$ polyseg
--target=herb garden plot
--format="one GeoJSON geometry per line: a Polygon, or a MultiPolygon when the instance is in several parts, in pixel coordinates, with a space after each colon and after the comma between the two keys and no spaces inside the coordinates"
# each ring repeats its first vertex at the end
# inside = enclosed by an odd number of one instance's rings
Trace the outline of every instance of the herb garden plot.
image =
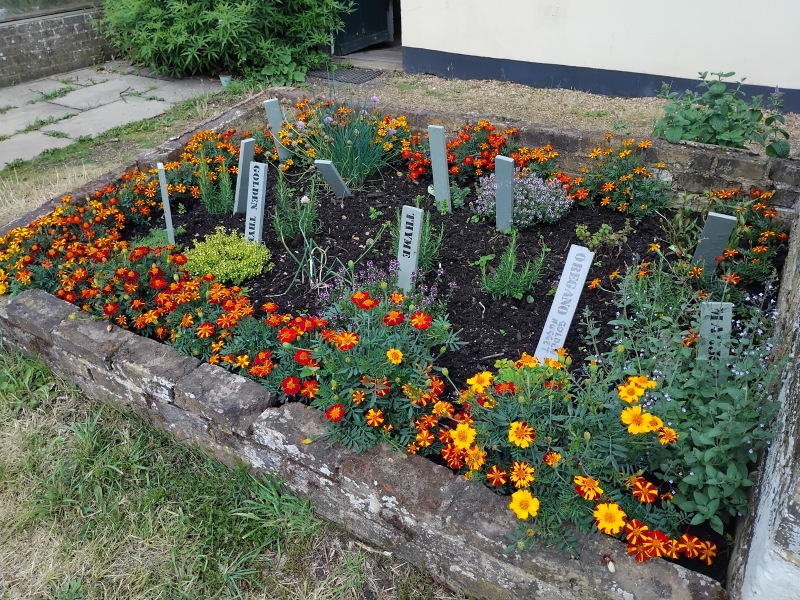
{"type": "Polygon", "coordinates": [[[255,139],[255,161],[270,162],[266,204],[278,217],[264,222],[261,246],[244,242],[245,216],[232,214],[239,148],[235,132],[199,134],[188,144],[180,162],[165,165],[177,243],[186,245],[183,253],[145,235],[159,220],[155,174],[131,173],[89,199],[67,199],[55,213],[0,239],[3,293],[37,286],[118,325],[161,340],[180,351],[261,382],[282,400],[306,402],[326,413],[332,439],[358,451],[384,439],[402,451],[435,457],[463,475],[511,497],[509,507],[520,518],[514,546],[522,550],[539,536],[577,554],[567,523],[584,532],[594,529],[624,539],[637,560],[665,557],[711,566],[724,549],[721,534],[746,507],[747,473],[765,442],[776,405],[769,401],[771,315],[757,294],[775,295],[771,277],[788,237],[774,226],[769,192],[710,191],[707,206],[733,215],[737,223],[725,251],[712,262],[692,263],[702,221],[685,206],[667,212],[667,188],[639,158],[648,141],[623,140],[592,151],[584,174],[572,177],[557,170],[554,148],[515,148],[512,130],[498,132],[486,121],[465,128],[446,147],[453,211],[442,214],[427,190],[430,162],[423,137],[410,134],[403,118],[384,116],[376,108],[302,102],[278,137],[293,154],[281,163],[265,131],[245,132],[255,139]],[[549,292],[575,242],[596,253],[578,310],[592,309],[583,327],[576,321],[557,359],[533,356],[550,307],[549,292]],[[421,235],[420,270],[415,287],[403,293],[396,285],[397,212],[405,204],[425,208],[428,232],[421,235]],[[509,155],[522,175],[514,184],[513,233],[495,232],[489,188],[496,158],[509,155]],[[355,194],[343,200],[326,194],[306,167],[329,156],[355,194]],[[737,321],[729,339],[706,328],[699,315],[706,301],[733,302],[737,321]],[[567,199],[567,209],[546,223],[529,216],[555,197],[567,199]],[[701,334],[717,336],[712,354],[698,355],[701,334]],[[221,227],[231,231],[195,248],[190,244],[221,227]]]}

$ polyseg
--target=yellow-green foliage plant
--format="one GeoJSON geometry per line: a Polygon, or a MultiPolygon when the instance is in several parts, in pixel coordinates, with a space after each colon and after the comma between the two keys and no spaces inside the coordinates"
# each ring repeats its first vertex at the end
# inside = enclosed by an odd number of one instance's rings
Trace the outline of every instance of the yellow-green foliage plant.
{"type": "Polygon", "coordinates": [[[270,262],[271,254],[269,249],[262,245],[246,240],[243,234],[234,232],[227,233],[224,227],[217,227],[214,234],[206,235],[204,242],[195,242],[195,247],[185,253],[188,259],[186,267],[191,274],[199,276],[209,273],[213,274],[219,282],[239,285],[245,280],[259,275],[272,269],[274,265],[270,262]]]}

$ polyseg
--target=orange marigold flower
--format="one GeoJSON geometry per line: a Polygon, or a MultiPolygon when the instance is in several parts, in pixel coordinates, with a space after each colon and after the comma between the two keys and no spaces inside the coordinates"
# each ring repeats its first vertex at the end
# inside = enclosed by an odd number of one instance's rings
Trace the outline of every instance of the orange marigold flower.
{"type": "Polygon", "coordinates": [[[709,541],[701,541],[700,544],[699,555],[699,559],[704,562],[709,566],[713,563],[713,561],[717,554],[717,545],[709,541]]]}
{"type": "Polygon", "coordinates": [[[696,537],[685,533],[678,541],[678,549],[688,558],[696,558],[700,551],[702,542],[696,537]]]}
{"type": "Polygon", "coordinates": [[[616,189],[616,183],[614,182],[606,182],[601,186],[601,190],[606,193],[612,192],[612,191],[616,189]]]}
{"type": "Polygon", "coordinates": [[[590,477],[580,476],[574,476],[573,483],[574,481],[576,493],[587,500],[594,500],[598,498],[602,495],[603,491],[599,486],[599,481],[590,477]]]}
{"type": "Polygon", "coordinates": [[[722,275],[722,280],[726,283],[732,285],[737,285],[741,281],[741,277],[734,273],[730,274],[722,275]]]}
{"type": "Polygon", "coordinates": [[[676,443],[679,437],[679,436],[675,430],[669,427],[661,427],[658,431],[658,435],[659,441],[661,445],[672,444],[676,443]]]}
{"type": "Polygon", "coordinates": [[[396,291],[392,293],[391,293],[389,297],[390,300],[393,304],[398,305],[402,303],[404,301],[405,297],[402,293],[396,291]]]}
{"type": "Polygon", "coordinates": [[[669,537],[660,531],[654,530],[644,542],[644,548],[648,556],[655,558],[665,555],[667,551],[667,545],[669,542],[669,537]]]}
{"type": "Polygon", "coordinates": [[[645,546],[645,542],[649,539],[649,535],[645,535],[642,540],[636,543],[629,543],[627,547],[627,553],[632,556],[634,556],[637,562],[644,562],[648,560],[651,556],[647,552],[645,546]]]}
{"type": "Polygon", "coordinates": [[[590,290],[594,290],[599,287],[601,283],[601,279],[599,278],[594,278],[586,287],[590,290]]]}
{"type": "Polygon", "coordinates": [[[353,348],[357,345],[359,341],[359,337],[355,332],[344,331],[337,335],[336,342],[337,346],[340,351],[345,351],[349,350],[353,348]]]}
{"type": "Polygon", "coordinates": [[[377,427],[381,425],[384,421],[384,416],[382,410],[371,408],[373,409],[369,409],[366,415],[366,422],[369,426],[373,427],[377,427]]]}
{"type": "Polygon", "coordinates": [[[198,327],[197,332],[197,336],[202,339],[210,338],[215,332],[215,326],[208,322],[204,322],[198,327]]]}
{"type": "Polygon", "coordinates": [[[429,328],[432,322],[432,318],[427,314],[423,312],[417,312],[411,315],[410,320],[413,327],[419,330],[424,330],[429,328]]]}
{"type": "Polygon", "coordinates": [[[459,469],[464,465],[463,460],[464,450],[458,448],[453,444],[446,444],[441,452],[442,456],[446,461],[451,469],[459,469]]]}
{"type": "Polygon", "coordinates": [[[363,390],[353,390],[351,393],[352,398],[352,402],[357,405],[362,403],[365,399],[365,394],[363,390]]]}
{"type": "Polygon", "coordinates": [[[649,140],[644,140],[638,143],[638,147],[641,149],[645,149],[649,148],[652,144],[653,143],[649,140]]]}
{"type": "Polygon", "coordinates": [[[493,465],[488,471],[486,476],[489,483],[495,487],[503,485],[507,482],[507,473],[505,469],[503,469],[496,465],[493,465]]]}
{"type": "Polygon", "coordinates": [[[392,310],[383,317],[383,323],[388,326],[395,326],[401,324],[404,320],[404,316],[402,312],[396,310],[392,310]]]}
{"type": "Polygon", "coordinates": [[[561,459],[562,455],[556,452],[552,451],[547,451],[542,458],[543,462],[553,468],[557,466],[561,459]]]}
{"type": "Polygon", "coordinates": [[[309,399],[313,399],[319,391],[319,385],[317,381],[313,379],[302,381],[300,394],[309,399]]]}

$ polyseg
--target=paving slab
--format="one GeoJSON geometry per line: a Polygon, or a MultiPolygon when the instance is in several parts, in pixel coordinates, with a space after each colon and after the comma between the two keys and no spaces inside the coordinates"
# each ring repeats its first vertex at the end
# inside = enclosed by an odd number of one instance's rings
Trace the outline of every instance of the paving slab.
{"type": "Polygon", "coordinates": [[[104,69],[100,70],[88,67],[65,73],[50,76],[49,79],[62,82],[69,80],[72,85],[76,85],[84,87],[90,86],[121,78],[125,74],[104,69]]]}
{"type": "Polygon", "coordinates": [[[95,136],[114,127],[140,120],[154,117],[165,112],[170,106],[168,102],[155,101],[137,97],[125,97],[91,110],[87,110],[72,118],[55,124],[43,127],[42,131],[60,131],[72,138],[87,135],[95,136]]]}
{"type": "Polygon", "coordinates": [[[57,118],[62,118],[70,114],[78,114],[80,111],[57,105],[51,104],[47,102],[38,102],[34,104],[24,104],[3,114],[0,118],[0,136],[5,135],[12,135],[19,131],[23,130],[28,124],[32,123],[38,119],[46,120],[50,117],[57,118]]]}
{"type": "Polygon", "coordinates": [[[149,78],[130,75],[126,75],[112,80],[79,89],[60,98],[51,101],[56,104],[81,110],[88,110],[121,100],[122,94],[129,94],[133,92],[140,92],[146,95],[152,87],[156,86],[157,82],[149,78]]]}
{"type": "Polygon", "coordinates": [[[201,78],[192,78],[188,79],[167,81],[154,80],[153,83],[159,85],[157,89],[147,93],[146,95],[154,95],[168,102],[176,103],[205,94],[220,92],[221,86],[218,79],[216,80],[201,78]]]}
{"type": "Polygon", "coordinates": [[[39,131],[26,133],[17,135],[7,140],[0,142],[0,169],[4,168],[7,164],[17,159],[27,160],[36,156],[45,150],[64,147],[72,143],[72,139],[50,137],[39,131]]]}
{"type": "Polygon", "coordinates": [[[27,103],[28,101],[40,98],[42,93],[48,93],[64,87],[64,85],[50,78],[29,82],[14,86],[0,89],[0,107],[9,105],[13,106],[20,107],[27,103]]]}

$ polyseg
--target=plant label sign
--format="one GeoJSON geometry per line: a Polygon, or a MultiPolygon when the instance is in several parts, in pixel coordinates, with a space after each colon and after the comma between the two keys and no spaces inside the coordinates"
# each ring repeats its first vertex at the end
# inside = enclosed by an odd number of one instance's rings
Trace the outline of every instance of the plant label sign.
{"type": "Polygon", "coordinates": [[[175,245],[175,238],[173,225],[171,215],[171,211],[169,201],[168,191],[164,166],[160,161],[157,165],[158,176],[159,182],[166,227],[168,241],[170,245],[175,245]]]}
{"type": "Polygon", "coordinates": [[[718,354],[724,361],[729,355],[729,343],[732,324],[732,311],[735,304],[728,302],[702,302],[700,308],[700,327],[698,343],[698,357],[705,357],[718,354]]]}
{"type": "Polygon", "coordinates": [[[341,199],[351,196],[351,192],[343,180],[336,167],[330,160],[315,160],[315,165],[322,175],[334,194],[341,199]]]}
{"type": "Polygon", "coordinates": [[[546,358],[557,359],[556,349],[563,347],[587,277],[593,261],[594,253],[587,248],[575,245],[571,245],[548,316],[534,355],[540,360],[546,358]]]}
{"type": "Polygon", "coordinates": [[[514,160],[510,158],[502,156],[497,156],[495,160],[496,206],[496,227],[499,231],[508,232],[511,228],[513,213],[513,191],[514,169],[514,160]]]}
{"type": "Polygon", "coordinates": [[[263,220],[265,209],[265,198],[267,182],[267,165],[253,161],[250,165],[249,173],[248,200],[245,224],[245,236],[247,240],[252,242],[261,243],[262,239],[263,220]]]}
{"type": "Polygon", "coordinates": [[[436,203],[439,208],[446,207],[446,212],[452,212],[449,175],[447,160],[444,127],[431,125],[428,128],[429,143],[434,183],[434,192],[436,203]]]}
{"type": "Polygon", "coordinates": [[[736,217],[713,212],[709,212],[703,230],[699,244],[692,259],[692,263],[704,262],[709,265],[717,266],[713,260],[722,255],[726,248],[732,232],[736,223],[736,217]]]}
{"type": "Polygon", "coordinates": [[[264,102],[266,116],[278,154],[279,160],[284,161],[291,157],[291,152],[281,144],[280,138],[278,134],[283,124],[283,115],[280,106],[279,100],[275,97],[264,102]]]}
{"type": "Polygon", "coordinates": [[[398,285],[405,293],[409,292],[412,286],[412,278],[418,267],[419,249],[424,213],[422,209],[405,205],[402,210],[399,226],[399,243],[397,259],[399,263],[398,276],[398,285]]]}
{"type": "Polygon", "coordinates": [[[250,164],[254,158],[255,138],[248,138],[241,141],[240,150],[233,214],[240,214],[246,212],[247,202],[247,188],[245,177],[250,173],[250,164]]]}

